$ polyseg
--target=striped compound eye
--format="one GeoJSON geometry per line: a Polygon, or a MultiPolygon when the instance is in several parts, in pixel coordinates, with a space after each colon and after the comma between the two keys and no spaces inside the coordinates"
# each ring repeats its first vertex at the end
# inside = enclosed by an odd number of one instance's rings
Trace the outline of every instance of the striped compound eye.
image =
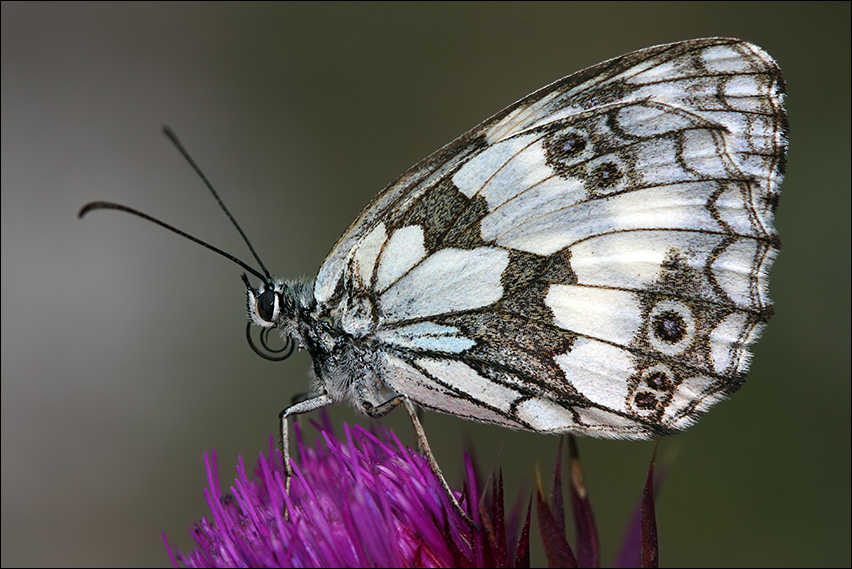
{"type": "Polygon", "coordinates": [[[270,324],[275,324],[279,314],[280,308],[278,296],[273,290],[267,290],[259,295],[256,299],[255,306],[255,311],[258,317],[263,321],[270,324]]]}
{"type": "Polygon", "coordinates": [[[269,290],[257,297],[257,304],[255,307],[258,316],[263,320],[274,325],[275,319],[278,315],[278,298],[273,291],[269,290]]]}

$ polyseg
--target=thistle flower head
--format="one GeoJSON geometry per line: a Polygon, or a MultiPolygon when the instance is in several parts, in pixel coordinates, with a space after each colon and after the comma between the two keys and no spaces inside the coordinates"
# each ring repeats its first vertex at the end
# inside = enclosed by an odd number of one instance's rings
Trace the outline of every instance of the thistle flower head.
{"type": "Polygon", "coordinates": [[[169,548],[173,563],[193,567],[380,567],[403,566],[438,567],[487,567],[529,565],[529,513],[519,538],[517,515],[505,520],[501,480],[493,486],[490,499],[479,505],[477,476],[471,461],[466,458],[466,487],[457,497],[474,521],[490,529],[486,532],[474,530],[458,515],[425,458],[405,448],[391,432],[379,427],[374,434],[362,428],[345,426],[340,440],[327,425],[320,428],[322,439],[312,448],[304,444],[297,429],[299,455],[288,495],[279,455],[271,439],[269,452],[260,456],[253,477],[249,476],[240,457],[236,482],[226,493],[219,486],[215,452],[206,457],[208,484],[205,494],[213,516],[196,523],[193,533],[198,547],[187,555],[169,548]]]}
{"type": "MultiPolygon", "coordinates": [[[[321,425],[313,424],[321,434],[315,446],[306,446],[296,426],[298,453],[289,493],[285,489],[283,466],[271,437],[268,454],[261,453],[252,477],[240,457],[237,480],[227,493],[221,490],[214,451],[206,458],[208,485],[204,492],[213,515],[196,523],[192,533],[199,547],[185,555],[165,544],[175,566],[200,567],[399,567],[529,567],[530,508],[521,529],[517,506],[508,520],[505,514],[502,477],[491,485],[488,498],[479,498],[480,484],[472,461],[465,455],[465,489],[455,495],[468,514],[482,529],[473,529],[456,511],[425,457],[405,448],[392,432],[379,426],[372,432],[357,426],[344,426],[344,436],[337,439],[325,414],[321,425]]],[[[539,482],[537,494],[537,519],[545,553],[550,567],[598,567],[600,559],[597,530],[574,439],[569,437],[569,493],[576,536],[573,550],[566,537],[565,504],[562,493],[561,444],[549,499],[545,498],[539,482]]],[[[655,481],[653,459],[643,493],[625,534],[616,567],[656,567],[658,558],[654,500],[655,481]]]]}

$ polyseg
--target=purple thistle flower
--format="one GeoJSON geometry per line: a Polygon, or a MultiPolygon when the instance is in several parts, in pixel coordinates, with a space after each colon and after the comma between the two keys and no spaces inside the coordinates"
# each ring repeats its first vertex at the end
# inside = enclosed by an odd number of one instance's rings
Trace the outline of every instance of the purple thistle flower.
{"type": "Polygon", "coordinates": [[[165,544],[175,566],[200,567],[383,567],[406,566],[429,567],[500,567],[529,566],[529,509],[518,538],[518,507],[507,522],[504,514],[502,477],[492,486],[490,498],[479,504],[477,475],[470,459],[466,456],[466,487],[457,497],[470,516],[489,531],[475,531],[456,512],[424,457],[406,449],[390,431],[380,427],[374,435],[360,427],[344,426],[344,439],[337,439],[327,424],[323,426],[316,447],[306,447],[297,428],[298,454],[289,496],[286,491],[280,456],[271,439],[269,452],[260,456],[254,477],[250,478],[240,457],[237,479],[227,495],[220,489],[214,451],[205,460],[209,484],[204,493],[212,512],[212,521],[204,517],[192,530],[198,547],[186,556],[165,544]]]}
{"type": "MultiPolygon", "coordinates": [[[[289,495],[286,491],[280,455],[271,436],[268,454],[261,454],[251,479],[240,456],[236,481],[228,493],[221,492],[214,451],[205,459],[209,487],[204,491],[213,519],[203,518],[192,530],[198,547],[186,556],[165,544],[174,565],[192,567],[529,567],[530,506],[522,529],[519,525],[519,504],[507,521],[505,514],[502,475],[492,485],[489,497],[479,500],[480,483],[472,461],[465,455],[466,484],[457,497],[471,518],[484,529],[475,531],[459,516],[424,457],[404,447],[391,431],[379,426],[373,432],[344,425],[344,438],[336,438],[326,414],[321,425],[314,424],[321,436],[315,447],[305,446],[298,425],[295,430],[298,450],[289,495]]],[[[570,503],[574,521],[576,556],[566,538],[565,503],[563,498],[560,443],[550,496],[546,502],[539,482],[537,494],[537,518],[547,560],[550,567],[598,567],[600,553],[596,526],[575,442],[569,437],[569,475],[570,503]]],[[[655,481],[652,459],[643,493],[625,533],[616,567],[657,567],[658,553],[654,504],[655,481]]]]}

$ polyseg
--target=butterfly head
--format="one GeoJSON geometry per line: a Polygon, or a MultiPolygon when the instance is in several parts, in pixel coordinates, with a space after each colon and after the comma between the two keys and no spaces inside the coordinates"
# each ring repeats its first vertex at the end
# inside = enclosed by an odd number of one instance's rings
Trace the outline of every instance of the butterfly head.
{"type": "Polygon", "coordinates": [[[295,348],[297,340],[293,338],[293,332],[296,316],[292,300],[292,295],[286,291],[286,283],[280,280],[271,280],[263,282],[258,287],[253,287],[244,273],[242,277],[246,286],[247,296],[247,308],[249,319],[246,331],[248,341],[252,349],[263,358],[274,361],[283,360],[290,356],[295,348]],[[275,328],[280,330],[284,339],[284,345],[280,348],[271,348],[268,341],[268,334],[275,328]],[[259,326],[263,329],[260,335],[260,347],[251,336],[251,325],[259,326]]]}

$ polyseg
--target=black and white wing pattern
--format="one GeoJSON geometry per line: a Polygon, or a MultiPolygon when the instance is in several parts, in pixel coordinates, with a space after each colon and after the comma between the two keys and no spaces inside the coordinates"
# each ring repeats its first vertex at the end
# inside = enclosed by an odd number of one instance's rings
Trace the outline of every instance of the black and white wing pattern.
{"type": "MultiPolygon", "coordinates": [[[[786,124],[782,75],[772,58],[760,48],[740,40],[713,38],[656,46],[615,58],[560,80],[519,101],[433,154],[392,183],[365,209],[338,242],[321,267],[313,289],[317,318],[345,335],[364,355],[367,392],[399,394],[426,408],[518,429],[642,439],[683,429],[742,384],[749,362],[749,350],[772,313],[766,275],[780,244],[772,223],[785,164],[786,124]]],[[[335,370],[333,361],[316,366],[318,374],[352,375],[359,370],[335,370]]]]}

